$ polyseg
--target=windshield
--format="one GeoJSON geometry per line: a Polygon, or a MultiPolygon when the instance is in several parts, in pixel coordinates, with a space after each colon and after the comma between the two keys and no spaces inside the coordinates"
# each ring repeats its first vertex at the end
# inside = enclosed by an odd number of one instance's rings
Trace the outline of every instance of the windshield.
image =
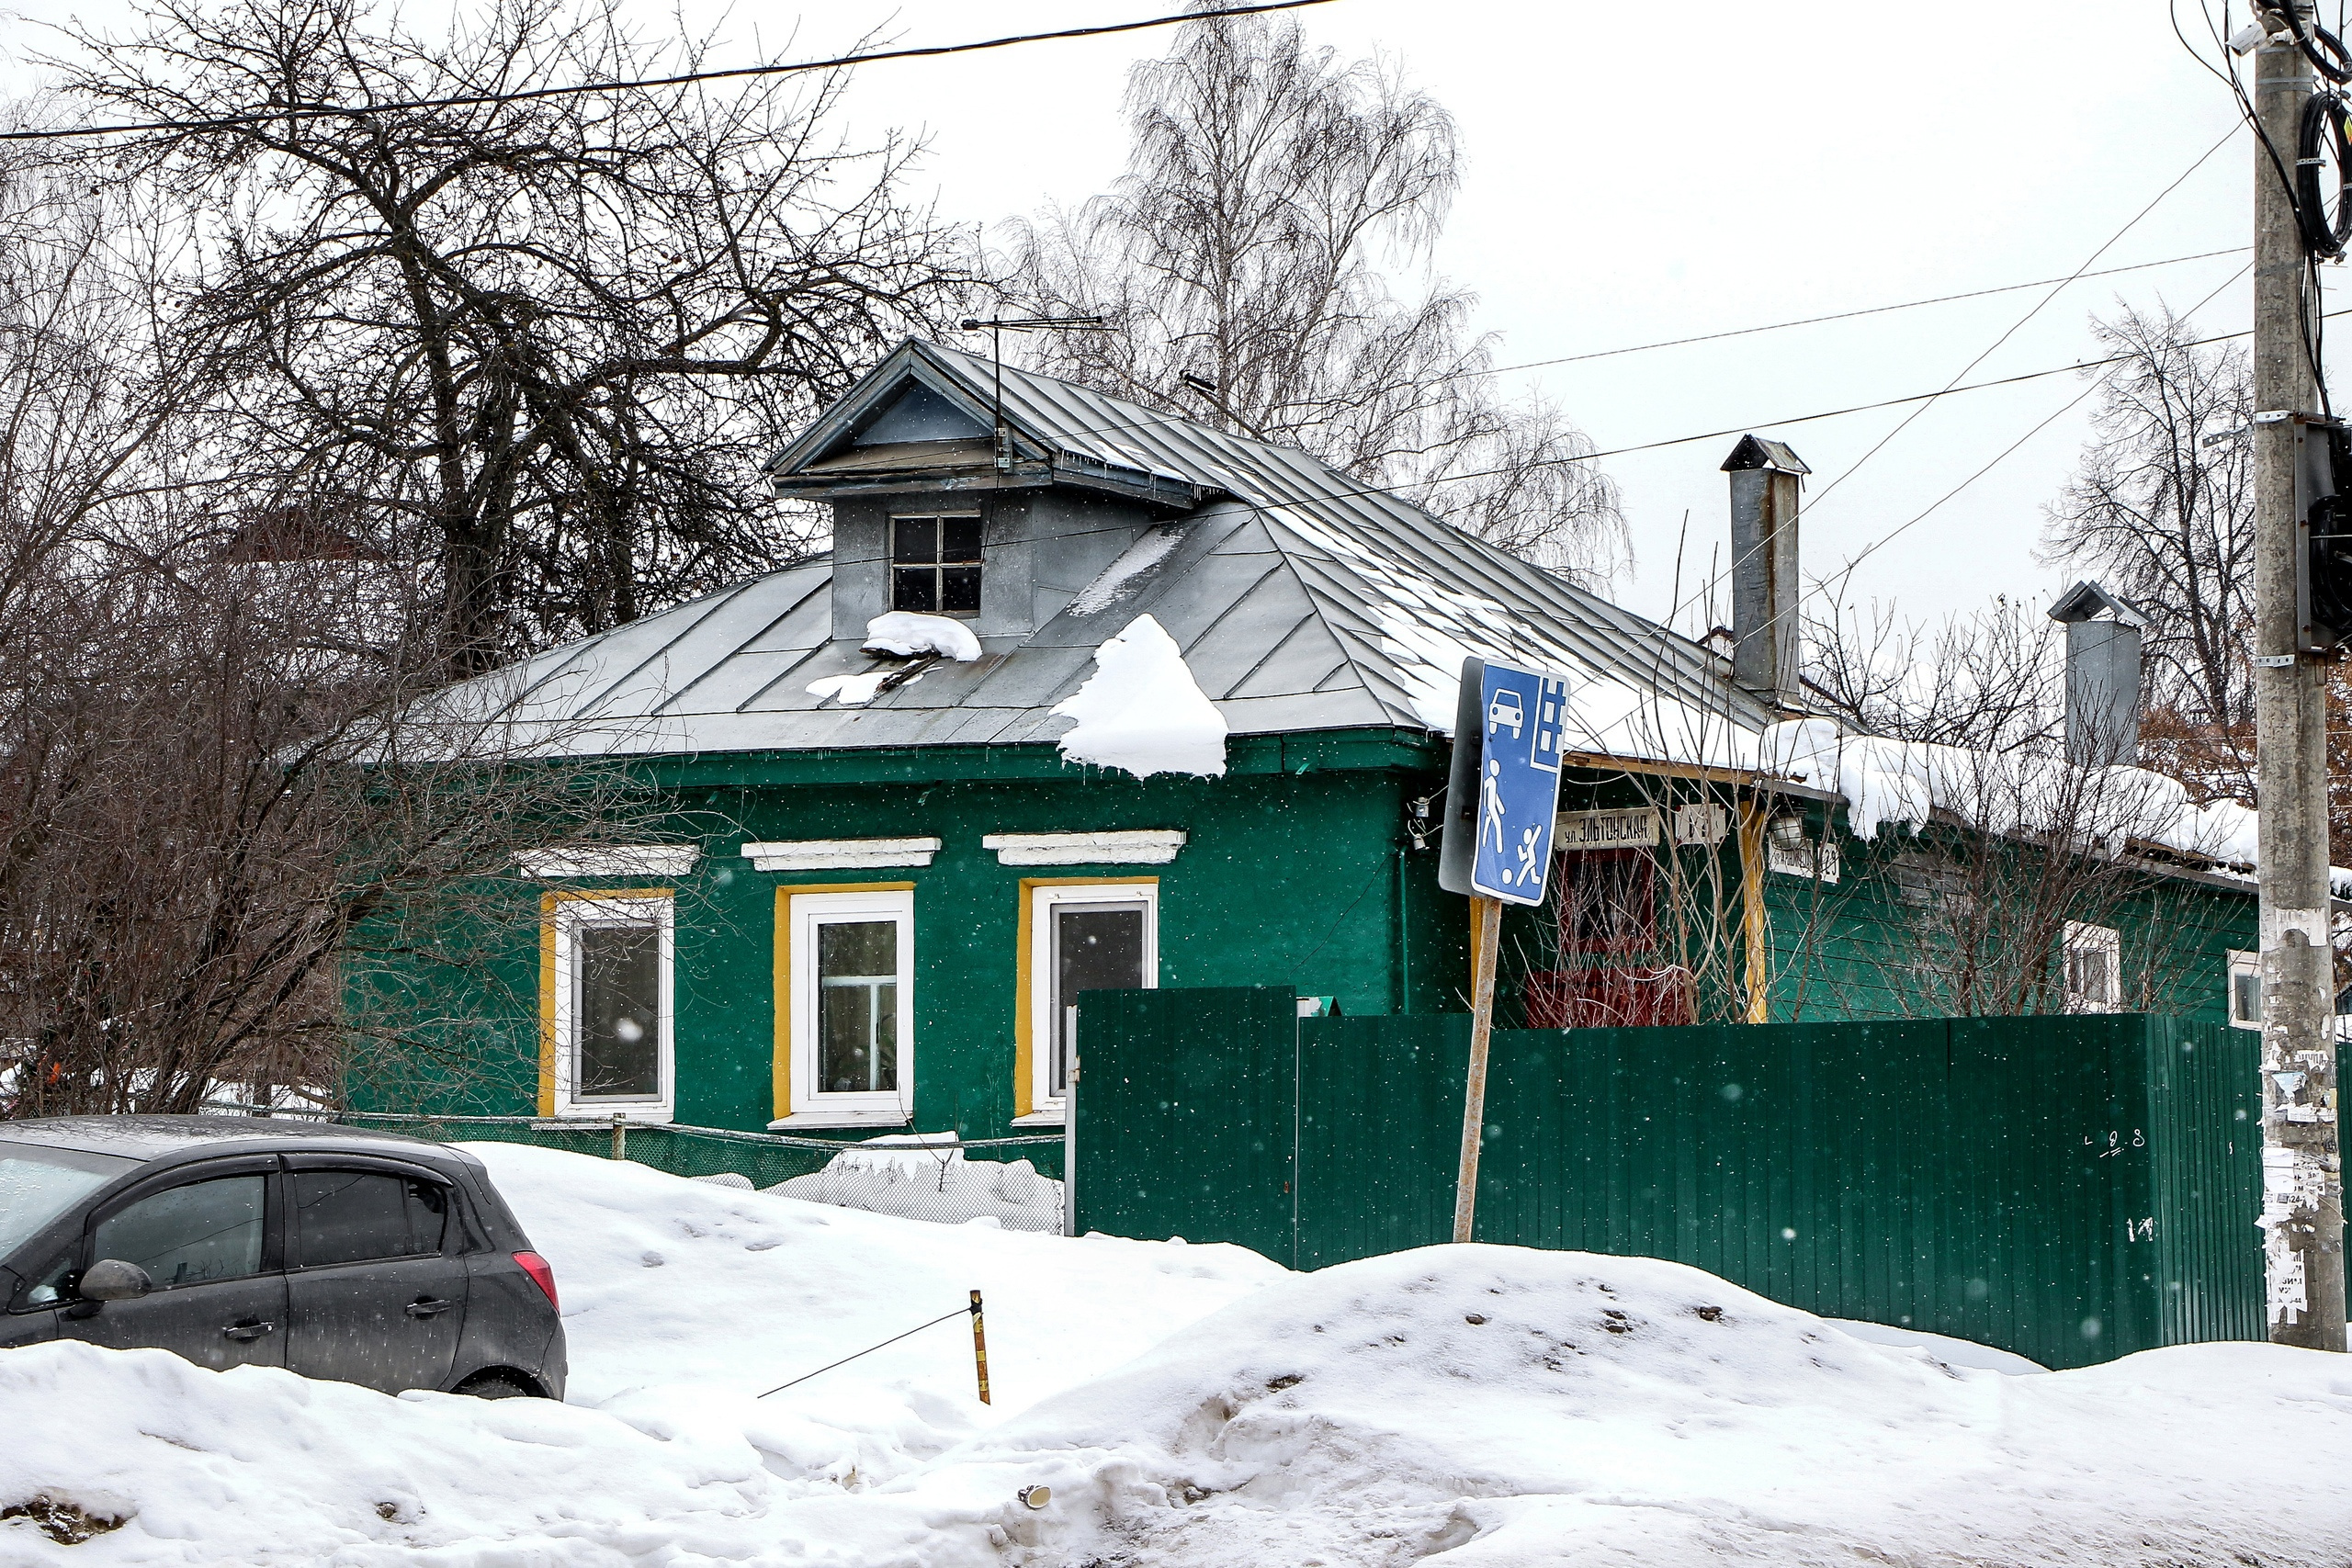
{"type": "Polygon", "coordinates": [[[6,1259],[17,1247],[82,1199],[138,1166],[138,1160],[19,1143],[0,1142],[0,1259],[6,1259]]]}

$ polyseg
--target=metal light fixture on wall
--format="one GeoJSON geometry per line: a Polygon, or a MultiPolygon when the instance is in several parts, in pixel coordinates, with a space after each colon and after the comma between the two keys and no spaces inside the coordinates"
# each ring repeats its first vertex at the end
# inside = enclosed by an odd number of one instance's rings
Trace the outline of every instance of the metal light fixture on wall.
{"type": "Polygon", "coordinates": [[[1784,811],[1773,817],[1768,826],[1768,835],[1773,846],[1785,852],[1801,852],[1806,847],[1805,820],[1802,814],[1792,811],[1784,811]]]}

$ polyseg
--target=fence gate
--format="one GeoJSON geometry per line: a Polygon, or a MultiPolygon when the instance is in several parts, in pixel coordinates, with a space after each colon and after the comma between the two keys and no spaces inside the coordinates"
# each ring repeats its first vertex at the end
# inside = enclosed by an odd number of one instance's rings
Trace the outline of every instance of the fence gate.
{"type": "MultiPolygon", "coordinates": [[[[2064,1367],[2162,1345],[2264,1335],[2256,1040],[2250,1032],[2140,1014],[1496,1032],[1477,1212],[1480,1241],[1676,1259],[1804,1310],[1956,1335],[2064,1367]]],[[[1290,990],[1274,988],[1088,992],[1080,1004],[1074,1209],[1078,1230],[1241,1243],[1291,1267],[1310,1269],[1449,1239],[1469,1026],[1464,1015],[1299,1021],[1290,990]]]]}

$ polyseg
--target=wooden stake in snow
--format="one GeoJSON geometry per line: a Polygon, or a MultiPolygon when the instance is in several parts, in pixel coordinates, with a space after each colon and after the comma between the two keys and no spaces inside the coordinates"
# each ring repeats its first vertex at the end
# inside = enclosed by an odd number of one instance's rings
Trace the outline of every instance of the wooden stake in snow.
{"type": "Polygon", "coordinates": [[[1476,896],[1470,899],[1473,918],[1473,957],[1472,1028],[1453,1240],[1464,1244],[1473,1239],[1476,1182],[1483,1132],[1483,1109],[1491,1034],[1501,908],[1499,900],[1476,896]]]}
{"type": "Polygon", "coordinates": [[[970,1292],[970,1314],[975,1350],[978,1400],[985,1404],[991,1404],[982,1311],[982,1292],[975,1287],[970,1292]]]}

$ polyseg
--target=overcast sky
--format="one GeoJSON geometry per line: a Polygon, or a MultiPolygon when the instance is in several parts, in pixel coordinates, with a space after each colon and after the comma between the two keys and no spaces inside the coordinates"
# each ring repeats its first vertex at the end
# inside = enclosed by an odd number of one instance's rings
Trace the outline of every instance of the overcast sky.
{"type": "MultiPolygon", "coordinates": [[[[1351,56],[1385,54],[1456,116],[1466,154],[1465,182],[1436,257],[1437,271],[1478,295],[1477,325],[1500,335],[1498,364],[1516,365],[2064,276],[2102,250],[2101,269],[2236,247],[2248,240],[2252,150],[2229,94],[2181,50],[2160,6],[2139,0],[2023,9],[1952,4],[1864,6],[1695,0],[1671,8],[1492,0],[1336,0],[1298,13],[1312,39],[1351,56]],[[2134,215],[2178,180],[2179,186],[2118,239],[2134,215]]],[[[1527,371],[1508,380],[1555,400],[1603,451],[1742,427],[1787,439],[1813,468],[1803,540],[1807,571],[1922,618],[2060,584],[2034,558],[2044,507],[2075,466],[2094,401],[2073,373],[1942,400],[1868,459],[1908,407],[1792,424],[1776,421],[1944,387],[2039,304],[2041,310],[1967,376],[1976,381],[2094,358],[2091,314],[2168,302],[2209,333],[2244,329],[2251,304],[2240,254],[2036,290],[1527,371]],[[1988,470],[1846,573],[1846,565],[1991,464],[1988,470]]],[[[947,217],[979,224],[1102,190],[1125,158],[1120,99],[1130,63],[1169,47],[1170,33],[1144,33],[863,68],[847,102],[855,130],[918,130],[931,146],[919,175],[947,217]]],[[[723,28],[726,59],[800,58],[849,46],[865,31],[918,45],[1152,15],[1154,0],[922,0],[800,9],[772,0],[689,13],[723,28]]],[[[1685,600],[1727,537],[1722,437],[1605,458],[1623,491],[1639,564],[1617,596],[1653,615],[1675,604],[1678,546],[1685,600]]],[[[21,17],[119,18],[120,4],[39,0],[21,17]]]]}

